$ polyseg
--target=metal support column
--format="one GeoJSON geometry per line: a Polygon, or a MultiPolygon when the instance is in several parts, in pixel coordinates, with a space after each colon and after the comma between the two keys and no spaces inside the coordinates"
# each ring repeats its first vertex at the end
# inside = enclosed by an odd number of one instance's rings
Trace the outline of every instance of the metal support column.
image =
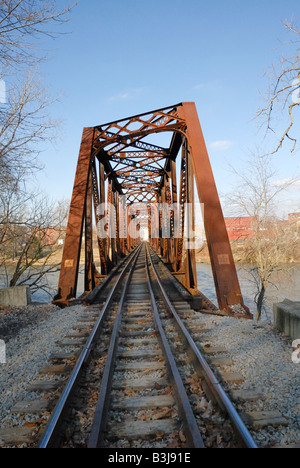
{"type": "Polygon", "coordinates": [[[96,284],[96,269],[94,264],[93,247],[93,227],[92,212],[93,208],[92,197],[92,176],[91,171],[89,175],[87,195],[86,199],[85,222],[85,284],[85,292],[91,292],[95,288],[96,284]]]}
{"type": "Polygon", "coordinates": [[[71,298],[76,297],[79,266],[84,222],[86,205],[86,200],[87,194],[91,160],[94,132],[94,128],[84,128],[83,133],[73,192],[71,203],[62,263],[58,287],[58,293],[54,300],[60,303],[66,302],[71,298]]]}

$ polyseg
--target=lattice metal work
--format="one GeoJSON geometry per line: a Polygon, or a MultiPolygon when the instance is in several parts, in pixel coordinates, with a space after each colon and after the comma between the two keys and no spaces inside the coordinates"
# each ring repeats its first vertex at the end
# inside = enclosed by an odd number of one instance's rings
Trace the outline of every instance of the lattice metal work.
{"type": "Polygon", "coordinates": [[[244,306],[225,224],[216,187],[194,102],[176,105],[94,127],[84,128],[74,187],[56,303],[66,304],[76,296],[79,264],[83,234],[85,228],[85,286],[88,291],[98,283],[100,276],[108,274],[112,267],[139,242],[126,227],[148,229],[150,243],[165,259],[170,268],[192,294],[198,294],[197,286],[195,253],[193,249],[184,249],[184,223],[188,217],[194,226],[194,180],[197,187],[200,202],[204,204],[204,224],[220,309],[225,314],[234,316],[233,307],[239,305],[243,316],[250,316],[248,309],[244,306]],[[97,272],[94,263],[92,243],[92,206],[94,206],[94,218],[101,227],[98,242],[101,267],[101,273],[97,272]],[[167,132],[170,137],[170,145],[165,148],[147,141],[153,135],[167,132]],[[176,176],[176,161],[181,149],[181,180],[178,188],[176,176]],[[144,204],[146,216],[131,209],[138,203],[144,204]],[[162,203],[169,214],[164,217],[162,209],[157,208],[157,203],[162,203]],[[191,211],[186,211],[186,202],[192,207],[191,211]],[[169,237],[163,237],[166,231],[170,233],[169,237]]]}

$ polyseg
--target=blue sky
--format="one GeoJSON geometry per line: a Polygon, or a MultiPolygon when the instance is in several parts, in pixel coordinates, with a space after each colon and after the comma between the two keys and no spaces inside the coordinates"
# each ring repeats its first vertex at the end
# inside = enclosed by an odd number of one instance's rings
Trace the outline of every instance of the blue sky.
{"type": "MultiPolygon", "coordinates": [[[[43,42],[43,47],[51,49],[50,58],[41,68],[45,83],[52,94],[62,94],[61,101],[50,109],[52,116],[63,121],[59,139],[54,146],[48,145],[40,158],[46,167],[35,182],[54,199],[70,198],[83,126],[92,126],[184,101],[195,101],[209,152],[219,191],[224,194],[235,180],[228,170],[228,163],[242,167],[250,152],[259,147],[263,150],[272,142],[263,139],[264,133],[258,133],[258,126],[254,117],[262,101],[260,94],[267,90],[268,80],[263,74],[283,53],[293,50],[287,45],[281,45],[289,38],[282,24],[285,19],[298,18],[300,24],[300,9],[299,0],[205,0],[80,0],[73,12],[71,21],[65,27],[70,33],[43,42]]],[[[274,157],[274,166],[278,169],[278,180],[289,178],[299,171],[299,153],[291,155],[287,146],[274,157]]],[[[300,208],[300,195],[295,191],[289,195],[296,209],[300,208]]]]}

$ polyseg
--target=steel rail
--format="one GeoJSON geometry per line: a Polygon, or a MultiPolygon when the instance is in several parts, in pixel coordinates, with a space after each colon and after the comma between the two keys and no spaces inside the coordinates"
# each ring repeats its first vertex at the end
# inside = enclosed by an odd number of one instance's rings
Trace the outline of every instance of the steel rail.
{"type": "Polygon", "coordinates": [[[168,370],[168,374],[171,382],[179,412],[183,422],[185,434],[189,448],[205,448],[205,446],[201,435],[192,409],[183,383],[167,338],[161,321],[152,286],[148,262],[148,251],[147,249],[146,258],[146,268],[148,287],[151,299],[152,307],[155,321],[155,325],[158,333],[158,337],[166,362],[168,370]]]}
{"type": "Polygon", "coordinates": [[[258,448],[258,447],[225,391],[204,357],[196,345],[171,302],[158,274],[155,268],[148,245],[147,245],[147,249],[151,265],[153,271],[167,307],[176,321],[177,328],[192,355],[195,366],[200,374],[203,376],[214,399],[230,419],[236,434],[243,448],[258,448]]]}
{"type": "Polygon", "coordinates": [[[88,360],[102,326],[107,313],[126,273],[128,268],[132,263],[138,257],[141,247],[138,247],[134,253],[127,261],[105,303],[102,309],[95,325],[87,342],[82,351],[72,372],[61,396],[56,406],[49,422],[39,443],[38,448],[54,448],[60,438],[60,432],[61,424],[68,410],[70,401],[77,387],[79,378],[81,376],[84,366],[88,360]]]}
{"type": "Polygon", "coordinates": [[[134,251],[132,251],[119,263],[112,269],[105,279],[88,294],[82,301],[85,304],[90,305],[94,303],[99,295],[100,295],[103,289],[109,284],[111,280],[117,273],[119,271],[123,269],[125,265],[128,260],[134,253],[134,251]]]}
{"type": "Polygon", "coordinates": [[[111,395],[112,381],[116,358],[123,312],[124,305],[127,292],[138,257],[142,249],[142,245],[141,244],[133,261],[123,289],[111,337],[106,363],[101,382],[101,386],[95,413],[94,420],[89,440],[88,447],[90,449],[100,448],[103,444],[104,438],[104,433],[107,421],[107,417],[109,408],[111,395]]]}
{"type": "MultiPolygon", "coordinates": [[[[185,434],[190,447],[193,448],[205,448],[202,437],[200,433],[182,381],[164,331],[159,315],[153,291],[149,274],[147,257],[146,255],[145,267],[147,278],[147,283],[153,309],[155,325],[158,332],[158,338],[160,342],[163,353],[165,357],[170,379],[172,383],[179,412],[184,424],[185,434]]],[[[110,396],[112,385],[112,379],[114,370],[124,304],[127,292],[136,263],[137,257],[132,266],[125,284],[118,310],[112,335],[105,368],[102,379],[100,392],[89,442],[88,448],[99,448],[103,446],[105,430],[110,403],[110,396]]]]}

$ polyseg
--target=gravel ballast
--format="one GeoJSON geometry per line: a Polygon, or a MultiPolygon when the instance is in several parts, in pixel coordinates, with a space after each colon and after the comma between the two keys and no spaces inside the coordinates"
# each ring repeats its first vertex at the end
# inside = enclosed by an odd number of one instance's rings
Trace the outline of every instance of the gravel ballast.
{"type": "Polygon", "coordinates": [[[258,445],[262,447],[283,446],[291,446],[300,444],[300,364],[295,364],[292,360],[292,340],[284,336],[273,328],[272,323],[222,317],[216,317],[200,314],[196,324],[211,330],[207,333],[203,334],[201,338],[201,346],[208,345],[226,350],[225,354],[219,353],[214,358],[227,357],[232,359],[232,366],[224,367],[223,371],[237,372],[244,377],[244,383],[236,386],[228,386],[226,390],[257,390],[264,394],[265,399],[241,404],[237,403],[237,410],[251,412],[273,411],[280,412],[282,416],[288,419],[289,423],[287,427],[275,427],[269,426],[253,433],[258,445]]]}
{"type": "MultiPolygon", "coordinates": [[[[262,447],[285,446],[290,447],[300,442],[300,365],[292,362],[292,341],[275,330],[270,322],[259,323],[246,320],[206,315],[199,313],[193,327],[209,329],[205,334],[193,334],[195,340],[201,341],[201,346],[206,344],[226,350],[225,354],[219,353],[216,357],[230,357],[233,364],[223,370],[242,374],[245,382],[240,385],[225,387],[229,392],[233,390],[261,390],[266,399],[246,403],[236,402],[238,411],[278,411],[289,420],[288,426],[270,427],[252,431],[258,445],[262,447]]],[[[37,398],[35,394],[28,391],[28,386],[39,377],[41,370],[48,365],[51,354],[61,351],[58,344],[76,325],[86,308],[82,306],[74,306],[63,310],[51,305],[29,306],[23,309],[0,310],[0,338],[6,342],[7,364],[0,364],[0,428],[8,428],[22,423],[10,411],[17,402],[37,398]]]]}
{"type": "Polygon", "coordinates": [[[49,364],[49,359],[52,354],[61,350],[57,342],[71,330],[84,310],[84,306],[76,306],[63,310],[51,305],[37,306],[32,305],[22,309],[12,309],[8,311],[0,311],[0,338],[6,342],[6,364],[0,364],[0,427],[10,427],[17,424],[15,415],[10,414],[10,410],[18,401],[31,400],[38,396],[27,390],[28,386],[39,377],[40,371],[49,364]]]}

